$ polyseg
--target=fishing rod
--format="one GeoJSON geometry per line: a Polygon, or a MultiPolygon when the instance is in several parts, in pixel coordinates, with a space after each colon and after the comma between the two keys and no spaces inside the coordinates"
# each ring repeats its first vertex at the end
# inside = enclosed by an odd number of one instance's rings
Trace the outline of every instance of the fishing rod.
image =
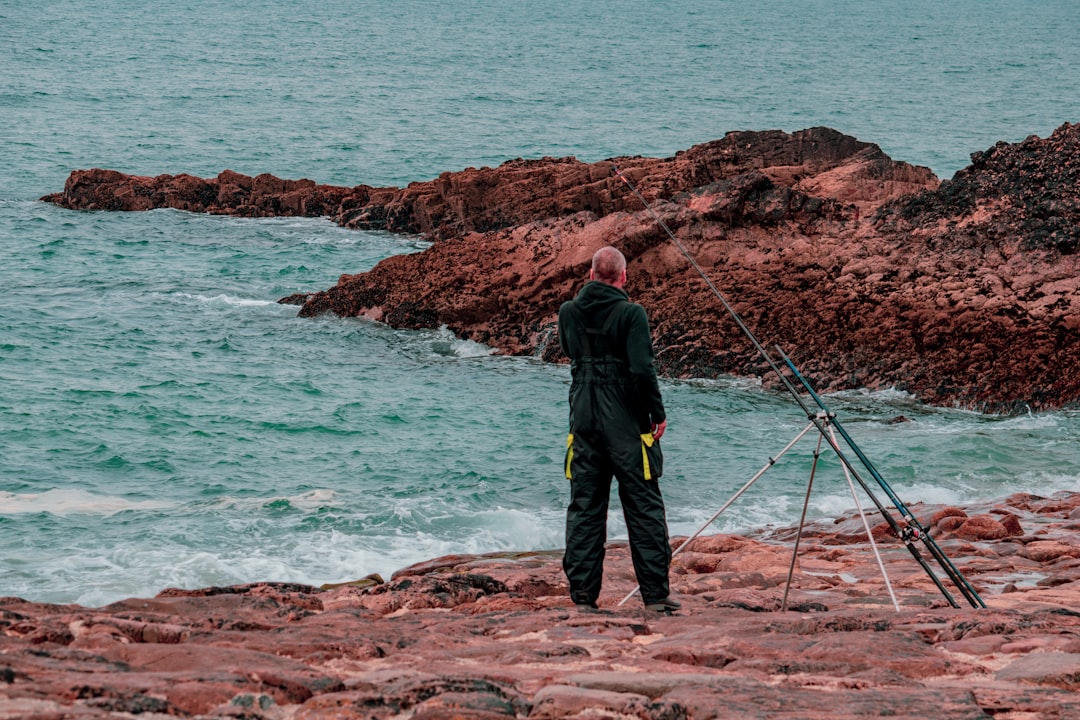
{"type": "MultiPolygon", "coordinates": [[[[933,571],[915,545],[916,540],[922,540],[945,572],[973,607],[986,607],[980,597],[903,505],[874,468],[871,474],[902,514],[907,526],[902,527],[876,496],[840,447],[832,433],[828,432],[828,426],[836,424],[835,416],[811,390],[811,395],[824,412],[820,414],[812,411],[799,392],[768,351],[759,341],[734,308],[650,204],[614,164],[611,169],[627,186],[703,280],[780,381],[843,464],[877,508],[896,536],[901,539],[915,560],[927,574],[951,606],[960,607],[956,600],[933,571]]],[[[869,461],[846,432],[837,427],[844,439],[868,469],[872,468],[869,461]]],[[[803,386],[809,390],[809,385],[782,351],[780,352],[803,386]]]]}
{"type": "MultiPolygon", "coordinates": [[[[904,531],[912,535],[914,539],[921,540],[930,552],[969,601],[975,607],[986,607],[976,590],[963,576],[932,537],[921,525],[908,508],[893,491],[891,487],[845,429],[838,419],[832,416],[832,426],[840,434],[875,480],[888,496],[907,524],[904,531]]],[[[829,412],[823,400],[778,344],[775,348],[793,374],[821,410],[829,412]]]]}

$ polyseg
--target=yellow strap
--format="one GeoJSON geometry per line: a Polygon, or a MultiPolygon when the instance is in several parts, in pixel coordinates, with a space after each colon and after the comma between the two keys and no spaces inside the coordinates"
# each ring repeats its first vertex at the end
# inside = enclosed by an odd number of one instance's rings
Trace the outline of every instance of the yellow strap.
{"type": "Polygon", "coordinates": [[[651,468],[646,450],[647,447],[652,447],[654,440],[654,435],[650,432],[649,433],[641,434],[643,464],[645,480],[652,480],[651,468]]]}
{"type": "Polygon", "coordinates": [[[565,467],[565,475],[568,480],[572,478],[571,471],[571,465],[573,457],[573,441],[574,437],[573,433],[569,433],[567,439],[567,449],[565,467]]]}

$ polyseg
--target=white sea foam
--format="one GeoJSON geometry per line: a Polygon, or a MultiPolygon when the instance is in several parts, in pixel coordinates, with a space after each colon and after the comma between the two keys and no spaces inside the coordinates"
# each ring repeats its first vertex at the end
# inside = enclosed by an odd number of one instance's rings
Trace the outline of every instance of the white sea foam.
{"type": "Polygon", "coordinates": [[[866,399],[888,404],[920,404],[918,398],[911,393],[891,387],[874,390],[863,388],[844,390],[826,394],[825,397],[847,400],[858,399],[866,399]]]}
{"type": "Polygon", "coordinates": [[[14,515],[47,512],[55,515],[88,514],[106,516],[129,510],[158,510],[171,507],[173,503],[154,500],[144,500],[136,501],[114,496],[95,495],[80,489],[56,489],[38,493],[17,494],[8,492],[0,492],[0,514],[14,515]]]}
{"type": "Polygon", "coordinates": [[[128,548],[106,556],[92,558],[85,556],[77,559],[82,567],[73,568],[73,580],[80,581],[72,590],[76,595],[75,603],[93,608],[127,597],[152,597],[166,588],[175,587],[188,589],[239,584],[250,581],[251,576],[269,580],[278,579],[273,575],[254,576],[246,574],[250,568],[245,558],[239,559],[217,552],[192,550],[172,546],[160,548],[128,548]],[[86,565],[91,565],[96,571],[90,572],[86,565]]]}
{"type": "Polygon", "coordinates": [[[1062,415],[1047,413],[1029,413],[999,420],[995,423],[995,427],[1010,430],[1022,431],[1052,429],[1062,424],[1062,415]]]}
{"type": "Polygon", "coordinates": [[[466,525],[472,529],[450,538],[428,531],[397,532],[382,536],[356,536],[337,531],[331,532],[325,542],[314,542],[309,549],[310,557],[306,557],[303,548],[296,548],[298,566],[323,573],[322,577],[312,577],[307,581],[316,583],[348,581],[375,572],[386,578],[404,567],[446,555],[525,551],[563,547],[563,517],[561,512],[531,512],[497,507],[469,516],[466,525]]]}
{"type": "Polygon", "coordinates": [[[139,545],[76,557],[52,558],[49,571],[59,577],[84,578],[92,575],[99,584],[80,587],[56,587],[64,596],[76,596],[75,602],[88,606],[98,606],[127,596],[150,597],[167,587],[193,588],[261,581],[296,582],[314,585],[352,581],[376,572],[387,580],[397,571],[411,565],[447,555],[521,551],[562,547],[562,514],[529,512],[494,508],[470,519],[475,531],[453,539],[429,532],[394,529],[384,535],[356,534],[335,529],[292,535],[270,545],[244,545],[213,550],[139,545]]]}
{"type": "Polygon", "coordinates": [[[293,495],[283,495],[251,497],[220,496],[213,501],[213,507],[218,510],[233,508],[245,511],[256,510],[276,502],[286,502],[291,506],[297,509],[307,511],[316,510],[326,507],[333,507],[341,505],[338,494],[330,489],[321,488],[293,495]]]}
{"type": "Polygon", "coordinates": [[[222,293],[217,295],[211,296],[190,293],[178,292],[173,296],[184,299],[196,301],[209,304],[223,304],[244,307],[261,307],[277,305],[277,301],[267,300],[262,300],[233,296],[222,293]]]}
{"type": "Polygon", "coordinates": [[[666,378],[662,381],[674,385],[682,384],[692,387],[716,390],[732,389],[741,390],[759,390],[762,386],[762,377],[746,377],[730,375],[724,375],[716,378],[699,378],[693,377],[685,379],[674,379],[666,378]]]}
{"type": "Polygon", "coordinates": [[[470,519],[478,529],[472,537],[465,540],[466,547],[474,548],[469,552],[486,552],[506,550],[526,550],[558,547],[562,547],[564,540],[564,525],[565,519],[561,511],[528,511],[500,508],[496,507],[476,514],[470,519]]]}
{"type": "Polygon", "coordinates": [[[434,340],[430,345],[437,354],[462,358],[477,358],[490,356],[495,353],[494,349],[486,345],[471,340],[459,338],[444,325],[435,332],[434,340]]]}

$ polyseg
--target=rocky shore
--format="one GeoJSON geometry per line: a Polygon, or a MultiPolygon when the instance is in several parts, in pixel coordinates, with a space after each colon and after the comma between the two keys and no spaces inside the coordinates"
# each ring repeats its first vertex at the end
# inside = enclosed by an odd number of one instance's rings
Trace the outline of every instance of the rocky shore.
{"type": "Polygon", "coordinates": [[[953,608],[904,547],[873,514],[870,523],[900,609],[895,610],[858,515],[812,521],[803,531],[786,611],[781,610],[797,530],[770,527],[750,534],[700,536],[674,559],[672,581],[684,611],[670,616],[644,612],[637,599],[617,605],[634,587],[628,551],[622,543],[610,546],[599,611],[580,611],[570,605],[557,551],[445,557],[401,570],[386,582],[375,576],[322,589],[288,582],[164,591],[154,598],[124,600],[98,609],[0,597],[0,718],[215,717],[284,719],[389,718],[639,718],[646,720],[729,718],[1069,718],[1080,714],[1080,495],[1063,493],[1050,497],[1016,494],[999,501],[965,508],[919,505],[910,508],[985,601],[986,609],[953,608]]]}
{"type": "Polygon", "coordinates": [[[300,315],[365,316],[400,328],[445,327],[509,354],[533,354],[558,361],[553,322],[558,306],[581,285],[592,251],[608,242],[622,249],[630,261],[630,295],[650,310],[661,371],[669,376],[768,375],[765,364],[651,215],[611,168],[615,164],[663,219],[767,348],[779,343],[820,390],[897,387],[933,404],[1004,413],[1077,406],[1080,394],[1080,301],[1080,125],[1064,124],[1050,136],[973,152],[971,165],[942,183],[927,169],[895,161],[873,145],[824,127],[794,132],[735,132],[667,158],[624,157],[588,165],[570,157],[510,161],[496,168],[465,169],[402,188],[340,187],[225,171],[211,180],[184,175],[132,176],[106,170],[74,171],[61,192],[42,199],[73,209],[140,210],[163,207],[255,217],[275,215],[329,216],[344,227],[420,234],[434,241],[425,252],[387,259],[368,272],[343,275],[334,288],[281,299],[302,305],[300,315]]]}

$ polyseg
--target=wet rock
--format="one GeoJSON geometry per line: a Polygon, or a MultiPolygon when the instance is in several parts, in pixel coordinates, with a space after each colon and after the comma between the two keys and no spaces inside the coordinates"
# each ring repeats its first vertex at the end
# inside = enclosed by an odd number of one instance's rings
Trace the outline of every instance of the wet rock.
{"type": "MultiPolygon", "coordinates": [[[[710,152],[735,152],[721,143],[692,149],[666,163],[634,166],[627,171],[660,216],[766,347],[781,343],[819,390],[896,387],[929,402],[1006,413],[1067,406],[1080,400],[1080,379],[1059,369],[1080,362],[1080,341],[1073,331],[1080,302],[1080,259],[1066,239],[1080,192],[1068,181],[1078,127],[1064,125],[1048,141],[995,150],[999,156],[1021,153],[1035,162],[973,167],[968,178],[981,188],[972,203],[956,201],[929,176],[917,184],[885,186],[923,191],[913,198],[862,195],[851,203],[842,170],[863,164],[862,153],[839,137],[827,163],[796,162],[797,174],[769,164],[780,152],[762,152],[754,169],[739,161],[705,162],[708,173],[679,170],[710,152]],[[1028,215],[1013,212],[1032,192],[1040,196],[1028,215]],[[929,203],[942,219],[931,223],[918,213],[929,203]]],[[[753,375],[774,382],[766,366],[703,283],[686,282],[687,263],[649,213],[623,187],[596,179],[590,191],[597,200],[571,206],[575,212],[514,218],[522,224],[496,229],[462,228],[422,253],[388,260],[365,274],[343,276],[336,287],[310,296],[300,314],[362,315],[406,328],[446,326],[461,336],[488,344],[501,352],[561,359],[553,332],[556,309],[582,285],[592,250],[613,243],[629,257],[629,294],[649,309],[661,372],[671,376],[753,375]]],[[[739,136],[754,152],[783,138],[752,134],[739,136]]],[[[916,179],[911,168],[895,163],[882,169],[885,178],[916,179]]],[[[511,195],[531,186],[515,184],[505,189],[511,195]]]]}
{"type": "Polygon", "coordinates": [[[625,716],[639,717],[650,706],[650,699],[643,695],[598,690],[568,685],[551,685],[538,692],[534,698],[534,706],[529,718],[562,718],[583,716],[590,711],[615,712],[625,716]]]}
{"type": "Polygon", "coordinates": [[[1073,558],[1080,557],[1080,546],[1057,540],[1036,540],[1025,545],[1022,555],[1038,562],[1045,563],[1065,557],[1073,558]]]}
{"type": "Polygon", "coordinates": [[[954,507],[946,507],[936,512],[931,516],[928,524],[931,526],[937,526],[943,519],[950,517],[955,517],[963,519],[967,519],[968,515],[963,509],[954,507]]]}

